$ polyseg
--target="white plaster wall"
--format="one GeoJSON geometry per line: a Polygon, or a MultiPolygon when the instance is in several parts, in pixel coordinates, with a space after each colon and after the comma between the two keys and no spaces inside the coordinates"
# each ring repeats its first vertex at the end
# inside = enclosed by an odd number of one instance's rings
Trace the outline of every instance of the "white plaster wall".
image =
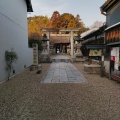
{"type": "Polygon", "coordinates": [[[26,24],[27,18],[26,20],[27,13],[27,9],[25,0],[0,0],[0,12],[6,16],[17,24],[24,28],[25,29],[27,29],[26,24]]]}
{"type": "Polygon", "coordinates": [[[6,50],[10,51],[12,48],[18,55],[18,60],[14,65],[15,72],[17,73],[24,69],[24,65],[26,65],[26,67],[30,66],[33,62],[33,50],[29,48],[28,47],[28,40],[27,23],[27,8],[25,0],[1,0],[0,3],[0,82],[4,80],[6,80],[7,76],[5,59],[4,57],[5,53],[6,50]]]}

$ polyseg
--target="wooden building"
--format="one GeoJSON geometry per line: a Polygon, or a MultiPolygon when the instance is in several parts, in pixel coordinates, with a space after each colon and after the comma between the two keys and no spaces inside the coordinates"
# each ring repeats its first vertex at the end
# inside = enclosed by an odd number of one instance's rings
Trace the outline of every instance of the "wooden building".
{"type": "Polygon", "coordinates": [[[105,59],[104,63],[105,67],[105,71],[107,75],[108,75],[110,79],[112,78],[116,80],[119,80],[120,82],[120,0],[107,0],[101,7],[101,13],[106,16],[106,20],[107,28],[105,30],[105,42],[106,46],[105,59]]]}
{"type": "Polygon", "coordinates": [[[93,59],[95,59],[101,61],[101,58],[104,47],[105,49],[104,38],[104,30],[106,27],[106,25],[101,26],[103,27],[98,28],[94,28],[90,30],[86,31],[86,32],[81,34],[82,39],[84,39],[84,41],[82,43],[82,52],[84,56],[88,56],[92,58],[93,59]]]}
{"type": "Polygon", "coordinates": [[[55,45],[53,46],[54,52],[54,54],[59,53],[71,54],[69,53],[70,51],[69,52],[70,46],[70,36],[50,36],[50,40],[51,44],[55,45]]]}

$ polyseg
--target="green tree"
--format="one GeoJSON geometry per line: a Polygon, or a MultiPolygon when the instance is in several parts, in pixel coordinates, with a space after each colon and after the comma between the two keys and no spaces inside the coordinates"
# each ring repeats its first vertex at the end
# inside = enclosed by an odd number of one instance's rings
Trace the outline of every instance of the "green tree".
{"type": "Polygon", "coordinates": [[[42,44],[41,40],[35,39],[30,39],[28,42],[30,48],[34,47],[33,46],[33,43],[37,43],[38,45],[38,50],[40,50],[41,52],[42,48],[42,44]]]}
{"type": "Polygon", "coordinates": [[[5,55],[6,65],[7,63],[6,69],[8,72],[8,80],[9,80],[11,72],[11,71],[13,68],[13,63],[16,62],[17,58],[18,60],[18,56],[16,52],[12,51],[8,52],[10,51],[5,51],[5,55]]]}

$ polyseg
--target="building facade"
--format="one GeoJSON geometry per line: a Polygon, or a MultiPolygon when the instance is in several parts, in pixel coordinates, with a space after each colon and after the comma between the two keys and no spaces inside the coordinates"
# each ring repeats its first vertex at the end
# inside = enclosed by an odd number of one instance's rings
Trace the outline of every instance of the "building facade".
{"type": "Polygon", "coordinates": [[[106,16],[106,20],[107,28],[105,30],[105,42],[106,46],[105,59],[104,63],[105,69],[106,75],[107,73],[110,79],[112,78],[116,80],[119,80],[120,82],[120,15],[119,17],[120,11],[120,0],[107,0],[101,7],[101,13],[105,15],[106,16]]]}
{"type": "Polygon", "coordinates": [[[70,50],[69,52],[70,46],[70,36],[52,36],[51,34],[50,38],[50,42],[55,46],[53,46],[54,52],[54,54],[61,53],[70,54],[70,50]]]}
{"type": "MultiPolygon", "coordinates": [[[[18,57],[18,59],[16,63],[14,65],[14,73],[16,74],[18,73],[25,68],[29,66],[33,63],[33,53],[31,48],[28,48],[28,37],[27,20],[27,12],[31,12],[33,11],[31,3],[31,0],[1,0],[0,3],[0,82],[2,82],[6,80],[7,78],[6,64],[5,57],[5,51],[10,51],[12,50],[17,53],[18,57]]],[[[13,72],[12,71],[11,76],[13,76],[13,72]]]]}
{"type": "Polygon", "coordinates": [[[106,27],[106,25],[104,25],[98,28],[94,28],[85,32],[81,34],[82,39],[84,39],[82,42],[82,52],[84,56],[88,56],[92,58],[93,59],[95,59],[101,61],[102,54],[105,47],[104,40],[104,31],[106,27]]]}

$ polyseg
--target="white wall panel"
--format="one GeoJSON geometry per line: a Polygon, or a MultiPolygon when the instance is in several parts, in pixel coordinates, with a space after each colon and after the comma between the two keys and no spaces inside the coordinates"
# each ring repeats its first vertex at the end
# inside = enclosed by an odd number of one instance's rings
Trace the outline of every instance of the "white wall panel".
{"type": "Polygon", "coordinates": [[[109,72],[109,61],[104,61],[105,70],[108,74],[109,72]]]}
{"type": "Polygon", "coordinates": [[[23,0],[1,0],[0,3],[0,82],[6,79],[7,77],[7,73],[5,69],[6,65],[4,55],[6,50],[10,51],[12,48],[18,55],[18,60],[16,64],[14,64],[16,73],[17,73],[24,69],[24,65],[26,65],[26,67],[30,66],[33,62],[32,54],[32,49],[28,48],[28,40],[27,23],[27,11],[26,2],[23,0]]]}

